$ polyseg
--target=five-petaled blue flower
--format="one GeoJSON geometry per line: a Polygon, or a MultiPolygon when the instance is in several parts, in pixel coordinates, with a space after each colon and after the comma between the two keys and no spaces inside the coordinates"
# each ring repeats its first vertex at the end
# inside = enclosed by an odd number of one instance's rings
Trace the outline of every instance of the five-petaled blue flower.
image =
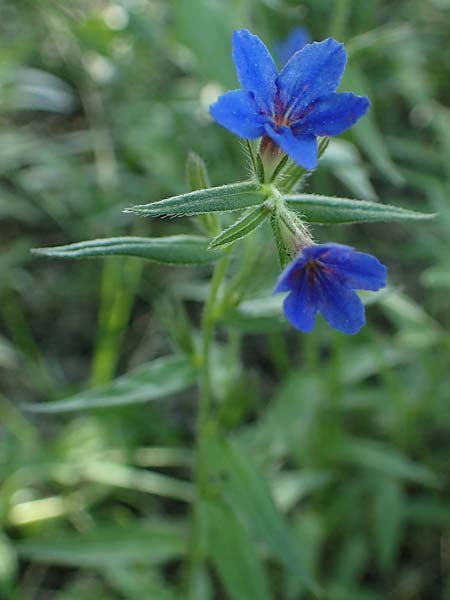
{"type": "Polygon", "coordinates": [[[254,139],[266,135],[296,162],[307,169],[314,169],[317,164],[318,147],[316,137],[337,135],[348,129],[369,109],[369,99],[349,93],[336,93],[347,59],[343,45],[332,39],[305,45],[302,49],[294,54],[279,74],[271,55],[261,40],[247,30],[240,30],[233,33],[233,58],[240,83],[244,89],[230,91],[221,96],[210,108],[211,115],[220,124],[242,138],[254,139]]]}
{"type": "Polygon", "coordinates": [[[316,312],[320,312],[332,327],[346,334],[356,334],[365,323],[364,306],[354,290],[378,290],[386,286],[387,269],[379,260],[370,254],[358,252],[349,246],[333,243],[307,245],[298,256],[285,269],[279,277],[274,293],[290,291],[284,302],[283,308],[286,316],[295,328],[308,333],[314,328],[316,312]]]}
{"type": "Polygon", "coordinates": [[[292,57],[294,53],[302,49],[310,40],[310,35],[306,28],[298,26],[294,28],[283,41],[279,41],[275,46],[275,53],[283,65],[292,57]]]}

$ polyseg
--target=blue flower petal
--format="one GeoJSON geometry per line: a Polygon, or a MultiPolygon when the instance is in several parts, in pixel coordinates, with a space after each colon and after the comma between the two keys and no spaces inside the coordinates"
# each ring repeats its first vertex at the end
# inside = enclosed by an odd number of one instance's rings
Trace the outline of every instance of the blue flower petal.
{"type": "Polygon", "coordinates": [[[285,268],[278,278],[277,283],[273,292],[274,294],[280,292],[284,292],[292,290],[298,281],[300,277],[302,269],[305,267],[307,260],[303,252],[299,256],[290,263],[285,268]]]}
{"type": "Polygon", "coordinates": [[[309,284],[306,271],[303,271],[295,289],[284,299],[283,308],[284,312],[287,318],[294,327],[305,332],[311,332],[315,324],[315,318],[318,308],[318,299],[316,295],[317,290],[309,284]]]}
{"type": "Polygon", "coordinates": [[[346,249],[352,251],[353,249],[352,247],[345,245],[332,242],[321,244],[312,244],[302,249],[302,254],[307,261],[312,260],[316,260],[320,259],[322,255],[328,252],[337,248],[346,249]]]}
{"type": "Polygon", "coordinates": [[[248,30],[243,30],[233,32],[233,59],[239,80],[243,88],[253,93],[258,106],[266,113],[272,113],[274,96],[276,92],[276,80],[278,73],[273,59],[264,43],[255,35],[251,34],[248,30]]]}
{"type": "Polygon", "coordinates": [[[358,252],[348,247],[340,247],[336,245],[338,247],[332,248],[320,257],[320,260],[336,278],[339,281],[347,287],[353,289],[367,290],[376,291],[386,286],[387,282],[387,268],[375,257],[366,253],[358,252]]]}
{"type": "Polygon", "coordinates": [[[339,135],[355,124],[368,110],[370,103],[367,97],[358,96],[352,93],[331,93],[316,100],[313,104],[313,109],[303,118],[291,125],[293,129],[303,133],[308,133],[320,136],[324,136],[339,135]]]}
{"type": "Polygon", "coordinates": [[[324,41],[308,44],[301,50],[295,53],[285,66],[278,77],[277,84],[280,94],[280,100],[287,109],[292,119],[297,120],[313,101],[320,97],[336,91],[345,68],[347,57],[344,45],[331,38],[324,41]]]}
{"type": "Polygon", "coordinates": [[[316,284],[320,291],[320,299],[318,305],[318,309],[327,322],[334,328],[346,334],[355,334],[362,328],[365,323],[364,307],[356,292],[341,285],[330,276],[321,273],[316,284]]]}
{"type": "Polygon", "coordinates": [[[265,133],[264,124],[266,118],[260,115],[257,108],[253,97],[251,93],[243,90],[234,90],[226,93],[218,98],[218,99],[210,108],[210,114],[218,123],[240,137],[251,139],[259,137],[265,133]]]}
{"type": "Polygon", "coordinates": [[[290,322],[297,328],[303,331],[312,331],[315,315],[318,310],[331,326],[346,334],[355,334],[365,324],[364,306],[353,289],[378,290],[386,285],[387,268],[371,255],[355,251],[351,246],[333,243],[313,244],[304,248],[294,261],[285,268],[279,278],[274,292],[291,291],[284,304],[284,311],[290,322]]]}
{"type": "Polygon", "coordinates": [[[316,138],[312,135],[304,135],[295,136],[290,128],[283,126],[276,130],[269,124],[265,124],[265,130],[268,136],[278,145],[297,163],[307,169],[314,169],[317,165],[317,159],[318,147],[316,138]]]}

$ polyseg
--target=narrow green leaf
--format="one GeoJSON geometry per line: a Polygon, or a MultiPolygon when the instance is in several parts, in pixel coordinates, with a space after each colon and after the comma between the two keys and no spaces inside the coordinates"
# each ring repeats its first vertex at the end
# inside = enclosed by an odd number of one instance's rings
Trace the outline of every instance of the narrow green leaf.
{"type": "Polygon", "coordinates": [[[160,358],[137,369],[103,386],[82,392],[64,400],[41,403],[25,404],[23,408],[31,412],[48,413],[57,413],[89,409],[122,406],[156,400],[181,391],[192,385],[195,380],[195,370],[185,357],[175,355],[160,358]]]}
{"type": "Polygon", "coordinates": [[[296,540],[284,519],[277,509],[267,484],[260,472],[250,459],[247,452],[236,443],[225,440],[211,440],[208,454],[211,461],[211,467],[221,480],[225,481],[222,491],[223,500],[232,508],[240,513],[245,521],[249,526],[267,545],[270,550],[280,563],[285,566],[292,576],[300,580],[313,590],[317,590],[317,586],[304,571],[302,564],[302,559],[296,540]]]}
{"type": "Polygon", "coordinates": [[[185,553],[186,545],[186,535],[184,530],[181,526],[160,522],[142,522],[140,523],[129,523],[123,526],[107,525],[101,525],[86,533],[61,534],[20,542],[16,546],[20,556],[31,559],[35,562],[77,567],[108,567],[112,564],[136,563],[145,565],[160,564],[179,557],[185,553]]]}
{"type": "Polygon", "coordinates": [[[380,568],[387,572],[390,566],[395,563],[395,559],[398,552],[402,537],[402,530],[404,525],[406,505],[401,482],[392,478],[382,476],[379,481],[377,479],[374,491],[374,499],[373,530],[375,546],[375,554],[380,568]]]}
{"type": "MultiPolygon", "coordinates": [[[[391,158],[383,137],[378,127],[373,106],[371,109],[352,129],[352,133],[373,163],[385,177],[395,185],[403,185],[405,182],[404,178],[391,158]]],[[[350,89],[359,94],[370,97],[374,96],[371,89],[370,83],[362,70],[353,61],[352,64],[347,66],[343,81],[345,89],[350,89]]]]}
{"type": "Polygon", "coordinates": [[[347,55],[352,58],[359,55],[364,55],[373,51],[379,54],[388,51],[393,52],[397,51],[399,47],[414,36],[414,29],[408,24],[392,24],[382,25],[373,29],[357,35],[346,42],[347,55]]]}
{"type": "Polygon", "coordinates": [[[133,237],[106,238],[86,241],[60,246],[32,249],[34,254],[60,258],[88,258],[114,256],[133,256],[168,264],[194,264],[211,262],[221,257],[221,253],[217,251],[208,251],[208,242],[204,237],[191,235],[177,235],[157,238],[133,237]]]}
{"type": "Polygon", "coordinates": [[[347,441],[341,452],[341,458],[342,458],[360,466],[364,469],[371,469],[401,480],[404,480],[430,487],[439,487],[440,482],[438,477],[429,467],[413,461],[407,456],[395,448],[382,443],[371,440],[354,438],[347,441]]]}
{"type": "MultiPolygon", "coordinates": [[[[190,191],[200,190],[210,188],[211,186],[207,168],[205,163],[202,158],[193,152],[190,152],[186,162],[186,171],[187,181],[190,191]]],[[[220,231],[220,224],[218,216],[214,214],[204,214],[199,216],[199,222],[208,235],[209,236],[216,236],[220,231]]]]}
{"type": "Polygon", "coordinates": [[[340,139],[333,139],[330,143],[326,153],[321,164],[325,167],[329,168],[333,173],[346,187],[355,197],[368,201],[377,201],[378,197],[376,192],[371,183],[367,166],[363,161],[358,149],[354,143],[340,139]]]}
{"type": "Polygon", "coordinates": [[[138,469],[106,460],[103,458],[100,460],[93,460],[86,463],[82,468],[80,473],[83,480],[88,480],[94,483],[109,486],[139,491],[148,494],[152,494],[166,498],[173,498],[190,503],[194,499],[195,493],[194,487],[191,482],[157,472],[146,469],[138,469]]]}
{"type": "Polygon", "coordinates": [[[18,562],[15,547],[14,549],[13,543],[9,538],[0,531],[0,590],[6,589],[14,580],[17,572],[18,562]]]}
{"type": "Polygon", "coordinates": [[[250,181],[199,190],[144,205],[136,205],[124,211],[146,216],[176,216],[202,214],[213,212],[222,212],[238,210],[258,205],[264,200],[265,195],[258,184],[250,181]]]}
{"type": "Polygon", "coordinates": [[[196,190],[206,189],[211,186],[206,165],[202,158],[194,152],[190,152],[186,161],[186,176],[190,190],[196,190]]]}
{"type": "Polygon", "coordinates": [[[435,217],[434,213],[423,213],[391,205],[359,200],[307,194],[291,194],[283,197],[290,208],[302,214],[305,221],[313,223],[334,224],[344,224],[368,222],[378,222],[411,221],[429,219],[435,217]]]}
{"type": "Polygon", "coordinates": [[[267,217],[269,213],[268,209],[263,204],[247,214],[224,230],[216,237],[212,240],[209,246],[210,249],[219,248],[226,246],[248,235],[261,225],[267,217]]]}
{"type": "Polygon", "coordinates": [[[210,537],[211,543],[210,550],[213,562],[222,580],[231,600],[269,600],[271,596],[269,590],[268,578],[256,551],[256,547],[245,528],[236,515],[236,511],[221,503],[209,504],[210,537]]]}

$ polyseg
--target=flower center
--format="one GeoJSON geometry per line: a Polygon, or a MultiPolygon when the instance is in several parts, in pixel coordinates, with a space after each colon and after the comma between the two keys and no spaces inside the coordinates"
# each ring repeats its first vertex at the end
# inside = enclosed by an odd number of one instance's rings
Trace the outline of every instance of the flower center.
{"type": "Polygon", "coordinates": [[[319,271],[319,267],[318,263],[314,260],[311,260],[306,263],[307,276],[309,283],[310,283],[314,284],[318,276],[319,271]]]}

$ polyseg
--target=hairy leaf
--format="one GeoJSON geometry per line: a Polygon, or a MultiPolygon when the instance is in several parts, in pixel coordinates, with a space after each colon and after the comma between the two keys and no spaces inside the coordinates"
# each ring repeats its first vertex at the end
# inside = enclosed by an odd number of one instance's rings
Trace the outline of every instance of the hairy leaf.
{"type": "Polygon", "coordinates": [[[181,195],[172,197],[145,205],[136,205],[124,211],[141,215],[154,217],[163,216],[176,216],[202,214],[213,212],[222,212],[238,210],[258,205],[264,200],[265,194],[255,182],[240,182],[240,183],[225,185],[206,189],[198,190],[181,195]]]}
{"type": "Polygon", "coordinates": [[[313,223],[334,224],[344,224],[368,222],[385,222],[421,220],[433,218],[435,215],[431,213],[423,213],[391,205],[359,200],[307,194],[294,194],[283,196],[290,208],[302,214],[305,221],[313,223]]]}
{"type": "Polygon", "coordinates": [[[218,248],[226,246],[248,235],[263,223],[269,213],[268,209],[263,205],[253,210],[224,230],[216,237],[211,242],[209,248],[218,248]]]}
{"type": "Polygon", "coordinates": [[[122,237],[91,240],[60,246],[33,249],[32,253],[49,257],[68,258],[86,258],[116,256],[134,256],[158,262],[172,264],[191,264],[211,262],[222,256],[219,251],[207,251],[208,242],[204,237],[191,235],[177,235],[172,236],[154,238],[136,237],[122,237]]]}

